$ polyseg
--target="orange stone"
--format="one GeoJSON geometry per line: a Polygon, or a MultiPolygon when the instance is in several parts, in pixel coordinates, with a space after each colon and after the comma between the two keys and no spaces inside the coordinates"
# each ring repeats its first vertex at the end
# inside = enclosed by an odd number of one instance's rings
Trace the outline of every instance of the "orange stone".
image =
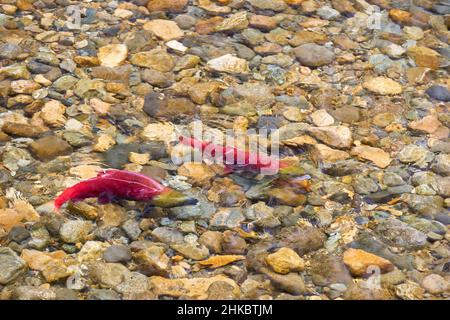
{"type": "Polygon", "coordinates": [[[393,264],[388,260],[360,249],[354,249],[350,248],[345,251],[343,257],[344,264],[348,267],[353,276],[361,276],[366,274],[370,274],[376,270],[380,270],[380,273],[384,273],[392,271],[394,268],[393,264]]]}
{"type": "Polygon", "coordinates": [[[188,2],[188,0],[150,0],[147,4],[147,8],[150,12],[159,11],[179,12],[183,10],[186,6],[188,2]]]}
{"type": "Polygon", "coordinates": [[[224,19],[224,18],[223,18],[219,16],[208,19],[199,21],[195,26],[195,29],[198,34],[209,34],[215,32],[215,30],[216,26],[220,25],[224,19]]]}
{"type": "Polygon", "coordinates": [[[417,46],[413,46],[415,47],[410,47],[407,51],[407,55],[420,67],[426,67],[434,70],[439,68],[441,64],[441,55],[437,52],[429,48],[425,47],[417,46]]]}
{"type": "Polygon", "coordinates": [[[271,30],[276,28],[278,23],[277,20],[272,17],[261,15],[254,15],[249,17],[249,24],[251,27],[263,30],[271,30]]]}
{"type": "Polygon", "coordinates": [[[397,9],[391,9],[389,12],[389,17],[394,21],[401,24],[410,24],[411,22],[412,14],[409,12],[403,10],[397,9]]]}

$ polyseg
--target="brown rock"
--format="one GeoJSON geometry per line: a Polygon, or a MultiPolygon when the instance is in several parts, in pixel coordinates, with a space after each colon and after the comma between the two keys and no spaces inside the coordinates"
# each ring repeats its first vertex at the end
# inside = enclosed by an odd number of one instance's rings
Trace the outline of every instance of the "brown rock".
{"type": "Polygon", "coordinates": [[[247,28],[249,24],[247,17],[247,13],[246,11],[242,11],[234,14],[224,20],[218,25],[213,29],[216,31],[239,31],[247,28]]]}
{"type": "Polygon", "coordinates": [[[413,121],[408,125],[411,129],[420,131],[432,134],[437,138],[447,138],[449,134],[449,129],[442,124],[439,120],[436,115],[429,115],[419,120],[413,121]]]}
{"type": "Polygon", "coordinates": [[[35,82],[32,80],[16,80],[11,82],[11,86],[10,87],[13,92],[21,94],[30,94],[34,91],[42,87],[39,83],[35,82]]]}
{"type": "Polygon", "coordinates": [[[35,137],[40,136],[38,135],[42,133],[42,130],[33,125],[21,123],[7,122],[5,122],[2,128],[3,132],[4,132],[8,134],[23,137],[35,137]]]}
{"type": "Polygon", "coordinates": [[[274,253],[267,256],[266,259],[267,264],[276,272],[282,274],[286,274],[292,271],[302,271],[304,268],[304,260],[293,250],[289,248],[283,247],[285,248],[281,248],[274,253]]]}
{"type": "Polygon", "coordinates": [[[123,63],[126,59],[128,54],[128,50],[126,45],[122,44],[112,44],[101,47],[98,52],[98,58],[102,66],[109,67],[114,67],[118,66],[123,63]]]}
{"type": "Polygon", "coordinates": [[[175,21],[159,19],[155,19],[148,22],[144,24],[143,29],[149,31],[153,33],[159,38],[165,41],[175,40],[183,37],[184,33],[178,26],[175,21]]]}
{"type": "Polygon", "coordinates": [[[348,0],[332,0],[331,3],[332,3],[332,7],[341,13],[346,14],[352,14],[356,13],[356,9],[353,7],[352,3],[348,0]]]}
{"type": "Polygon", "coordinates": [[[133,55],[130,60],[132,64],[143,67],[150,68],[154,69],[161,72],[168,72],[172,70],[175,64],[173,59],[165,50],[161,49],[152,49],[154,50],[144,52],[140,52],[133,55]]]}
{"type": "Polygon", "coordinates": [[[289,5],[297,6],[302,4],[305,0],[284,0],[285,3],[289,5]]]}
{"type": "Polygon", "coordinates": [[[329,41],[327,36],[325,34],[311,31],[303,30],[296,32],[293,36],[289,41],[290,45],[295,47],[299,46],[303,44],[309,43],[324,44],[329,41]]]}
{"type": "Polygon", "coordinates": [[[75,56],[73,59],[73,60],[78,66],[83,67],[92,67],[99,66],[100,64],[100,62],[98,58],[93,56],[75,56]]]}
{"type": "Polygon", "coordinates": [[[150,12],[159,11],[178,12],[183,11],[183,10],[186,6],[188,4],[188,0],[150,0],[147,4],[147,8],[150,12]]]}
{"type": "Polygon", "coordinates": [[[207,165],[203,163],[190,162],[186,162],[178,168],[177,173],[180,175],[188,177],[188,182],[196,186],[210,186],[210,181],[215,175],[214,171],[207,165]]]}
{"type": "Polygon", "coordinates": [[[217,26],[221,24],[224,19],[223,17],[217,16],[218,17],[213,17],[209,19],[203,20],[198,21],[195,26],[195,31],[199,34],[209,34],[214,32],[216,27],[217,26]]]}
{"type": "Polygon", "coordinates": [[[260,29],[265,31],[269,31],[276,28],[278,24],[278,20],[272,17],[261,15],[251,15],[249,19],[249,26],[255,28],[260,29]]]}
{"type": "Polygon", "coordinates": [[[309,132],[316,138],[322,141],[328,145],[333,147],[342,148],[347,148],[351,146],[352,140],[352,134],[349,128],[344,126],[328,126],[326,127],[318,127],[309,129],[309,132]]]}
{"type": "Polygon", "coordinates": [[[240,295],[240,290],[238,285],[231,279],[223,275],[218,275],[213,277],[201,278],[194,278],[190,279],[186,278],[178,279],[169,279],[157,276],[153,276],[149,278],[150,285],[152,286],[153,290],[157,296],[185,297],[191,299],[205,300],[208,296],[208,289],[213,282],[222,281],[227,283],[233,287],[233,292],[236,298],[240,295]]]}
{"type": "Polygon", "coordinates": [[[16,3],[17,8],[22,11],[33,11],[34,9],[33,2],[35,1],[29,0],[17,0],[16,3]]]}
{"type": "Polygon", "coordinates": [[[389,17],[394,21],[398,23],[403,25],[407,25],[411,24],[412,16],[413,15],[409,12],[403,10],[397,9],[391,9],[389,12],[389,17]]]}
{"type": "Polygon", "coordinates": [[[352,149],[350,153],[353,155],[360,157],[364,159],[372,161],[374,164],[381,168],[385,168],[390,164],[391,160],[391,159],[388,153],[387,153],[383,150],[379,148],[376,148],[365,145],[361,145],[353,148],[352,149]]]}
{"type": "Polygon", "coordinates": [[[407,50],[407,55],[420,67],[425,67],[433,69],[438,69],[441,64],[441,56],[438,52],[426,47],[417,46],[411,47],[407,50]]]}
{"type": "Polygon", "coordinates": [[[31,143],[29,146],[31,150],[32,154],[42,161],[48,161],[62,155],[67,155],[71,153],[72,149],[70,145],[64,140],[56,136],[52,135],[53,136],[47,136],[39,139],[31,143]]]}
{"type": "Polygon", "coordinates": [[[60,102],[56,100],[49,100],[44,106],[41,111],[40,116],[43,121],[49,126],[58,128],[64,126],[67,120],[64,114],[66,110],[65,106],[60,102]]]}
{"type": "Polygon", "coordinates": [[[68,277],[70,274],[64,261],[66,255],[64,251],[60,250],[52,252],[41,252],[36,250],[32,250],[24,249],[21,254],[21,258],[25,260],[31,269],[41,271],[47,282],[52,282],[68,277]]]}
{"type": "Polygon", "coordinates": [[[368,80],[363,83],[363,87],[368,90],[375,93],[382,95],[385,95],[400,94],[403,90],[401,85],[395,81],[389,78],[385,77],[376,77],[368,80]]]}
{"type": "Polygon", "coordinates": [[[311,157],[313,161],[317,163],[324,162],[324,163],[331,162],[335,162],[337,161],[344,160],[350,157],[350,156],[347,152],[340,150],[333,149],[323,144],[314,144],[311,153],[311,157]]]}
{"type": "Polygon", "coordinates": [[[222,243],[223,239],[222,237],[222,233],[217,231],[213,231],[207,230],[200,237],[198,242],[204,245],[213,253],[220,254],[222,251],[222,243]]]}
{"type": "Polygon", "coordinates": [[[345,251],[343,256],[343,260],[345,264],[349,269],[354,276],[362,276],[366,274],[370,274],[374,272],[369,269],[375,267],[380,269],[381,273],[391,272],[394,268],[393,264],[389,261],[383,258],[367,252],[363,250],[350,248],[345,251]]]}
{"type": "Polygon", "coordinates": [[[210,94],[218,90],[222,85],[221,83],[212,81],[210,81],[206,82],[198,83],[192,86],[188,91],[188,93],[192,101],[197,104],[205,104],[210,94]]]}

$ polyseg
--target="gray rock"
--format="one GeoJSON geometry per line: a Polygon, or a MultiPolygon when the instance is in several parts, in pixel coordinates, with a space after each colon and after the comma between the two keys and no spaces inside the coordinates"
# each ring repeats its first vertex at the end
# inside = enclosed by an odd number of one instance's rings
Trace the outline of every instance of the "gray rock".
{"type": "Polygon", "coordinates": [[[450,154],[441,154],[437,156],[436,157],[435,162],[432,166],[432,170],[437,173],[444,176],[450,176],[450,154]]]}
{"type": "Polygon", "coordinates": [[[30,234],[32,239],[27,243],[29,247],[34,249],[41,250],[45,248],[49,245],[51,241],[51,237],[48,231],[45,226],[39,223],[35,223],[32,228],[31,227],[30,234]]]}
{"type": "Polygon", "coordinates": [[[181,29],[189,29],[195,25],[197,21],[193,16],[186,14],[179,14],[181,15],[177,15],[174,20],[181,29]]]}
{"type": "Polygon", "coordinates": [[[11,240],[19,243],[29,238],[30,237],[30,233],[25,227],[21,226],[14,226],[10,231],[8,234],[8,238],[11,240]]]}
{"type": "Polygon", "coordinates": [[[402,178],[401,176],[394,172],[385,172],[383,176],[383,182],[386,186],[390,187],[395,186],[399,186],[404,184],[405,183],[402,178]]]}
{"type": "Polygon", "coordinates": [[[432,196],[413,194],[403,194],[401,197],[402,201],[408,204],[411,209],[425,217],[431,218],[438,214],[442,213],[444,203],[442,197],[438,196],[432,196]]]}
{"type": "Polygon", "coordinates": [[[141,234],[141,230],[139,226],[139,222],[133,219],[129,219],[123,223],[121,227],[125,232],[130,239],[132,240],[136,240],[139,236],[141,234]]]}
{"type": "Polygon", "coordinates": [[[201,244],[195,243],[176,243],[171,245],[172,250],[173,249],[185,257],[189,259],[197,260],[201,260],[206,259],[209,255],[209,251],[207,247],[201,244]]]}
{"type": "Polygon", "coordinates": [[[113,290],[109,289],[96,289],[94,288],[89,291],[87,298],[87,300],[119,300],[121,299],[121,295],[113,290]]]}
{"type": "Polygon", "coordinates": [[[13,295],[14,299],[21,300],[55,300],[57,297],[56,292],[52,289],[48,289],[40,287],[28,286],[21,286],[19,287],[18,287],[14,290],[13,295]]]}
{"type": "Polygon", "coordinates": [[[364,232],[360,232],[357,238],[350,244],[350,248],[361,249],[384,258],[390,261],[400,269],[405,269],[409,270],[413,269],[413,256],[409,255],[396,254],[391,251],[388,246],[383,242],[376,236],[365,231],[364,232]]]}
{"type": "Polygon", "coordinates": [[[351,275],[340,257],[329,255],[319,254],[313,256],[311,264],[311,268],[310,272],[312,281],[317,285],[322,286],[328,286],[337,283],[341,283],[347,285],[351,283],[352,279],[351,275]]]}
{"type": "Polygon", "coordinates": [[[122,169],[123,165],[129,162],[129,152],[139,152],[139,144],[117,144],[108,150],[105,154],[105,163],[111,167],[118,169],[122,169]]]}
{"type": "Polygon", "coordinates": [[[93,228],[93,224],[89,221],[74,220],[70,221],[64,223],[61,227],[59,231],[62,240],[67,243],[73,243],[73,244],[86,241],[89,234],[93,228]]]}
{"type": "Polygon", "coordinates": [[[276,288],[294,295],[300,295],[306,293],[306,287],[302,276],[296,273],[289,273],[285,275],[278,274],[265,268],[261,270],[270,280],[272,285],[276,288]]]}
{"type": "Polygon", "coordinates": [[[441,223],[437,221],[430,220],[410,215],[412,216],[404,216],[400,219],[405,222],[414,228],[424,233],[425,234],[431,233],[435,233],[439,235],[445,235],[447,231],[447,230],[446,226],[441,223]]]}
{"type": "Polygon", "coordinates": [[[176,229],[168,227],[157,227],[152,231],[152,235],[157,241],[168,244],[172,244],[174,243],[181,242],[185,239],[184,238],[182,233],[176,229]]]}
{"type": "Polygon", "coordinates": [[[379,186],[378,185],[375,181],[369,178],[358,176],[353,180],[352,185],[355,191],[359,194],[369,194],[378,191],[379,186]]]}
{"type": "Polygon", "coordinates": [[[413,163],[417,166],[422,168],[426,167],[428,163],[434,159],[434,154],[426,149],[422,147],[414,145],[407,145],[397,155],[399,160],[404,163],[413,163]]]}
{"type": "Polygon", "coordinates": [[[144,275],[140,273],[136,272],[131,272],[130,274],[126,274],[125,277],[124,281],[114,288],[117,292],[124,294],[129,294],[136,293],[148,290],[149,288],[149,283],[148,278],[144,275]]]}
{"type": "Polygon", "coordinates": [[[222,208],[214,214],[210,221],[210,226],[214,228],[223,229],[232,229],[241,225],[241,223],[245,221],[245,217],[242,212],[242,209],[238,208],[222,208]]]}
{"type": "Polygon", "coordinates": [[[170,213],[174,215],[177,219],[184,220],[190,220],[209,219],[215,213],[216,209],[213,203],[209,201],[202,192],[198,189],[190,189],[182,192],[187,195],[195,198],[199,201],[197,205],[191,206],[178,207],[169,209],[170,213]]]}
{"type": "Polygon", "coordinates": [[[79,79],[73,76],[67,75],[66,75],[59,78],[52,84],[52,88],[58,92],[66,92],[66,91],[71,89],[75,86],[79,79]]]}
{"type": "Polygon", "coordinates": [[[103,258],[106,262],[110,262],[114,263],[119,262],[126,262],[130,261],[132,257],[131,255],[131,251],[127,246],[123,245],[112,245],[106,249],[103,254],[103,258]]]}
{"type": "Polygon", "coordinates": [[[156,70],[149,69],[145,69],[145,70],[141,72],[141,78],[153,86],[164,88],[169,87],[173,82],[173,78],[172,80],[170,74],[166,74],[156,70]]]}
{"type": "Polygon", "coordinates": [[[247,0],[252,6],[258,9],[264,10],[281,11],[285,10],[287,8],[287,4],[282,0],[247,0]]]}
{"type": "Polygon", "coordinates": [[[5,247],[0,247],[0,285],[5,285],[14,280],[24,273],[27,267],[25,261],[18,256],[14,251],[9,248],[5,247]]]}
{"type": "Polygon", "coordinates": [[[450,101],[450,92],[447,87],[438,85],[433,85],[424,92],[429,95],[432,98],[440,101],[444,101],[446,102],[450,101]]]}
{"type": "Polygon", "coordinates": [[[22,53],[22,48],[19,46],[13,43],[7,43],[0,45],[0,58],[3,59],[15,59],[18,55],[22,53]]]}
{"type": "Polygon", "coordinates": [[[396,219],[390,219],[383,221],[376,227],[376,231],[385,241],[391,245],[401,247],[408,249],[419,249],[425,247],[427,243],[427,236],[423,233],[410,226],[404,222],[396,219]]]}
{"type": "Polygon", "coordinates": [[[328,6],[322,6],[315,12],[323,19],[328,20],[332,20],[336,18],[340,15],[339,11],[336,10],[328,6]]]}
{"type": "Polygon", "coordinates": [[[99,284],[103,287],[108,288],[114,288],[124,281],[126,276],[130,274],[130,271],[123,265],[119,263],[107,263],[97,262],[89,266],[89,274],[92,280],[99,284]]]}
{"type": "Polygon", "coordinates": [[[56,300],[79,300],[78,296],[76,291],[66,288],[55,288],[54,291],[56,295],[56,300]]]}
{"type": "Polygon", "coordinates": [[[231,300],[236,299],[234,292],[235,288],[227,282],[223,281],[215,281],[209,286],[207,291],[208,295],[208,300],[231,300]]]}

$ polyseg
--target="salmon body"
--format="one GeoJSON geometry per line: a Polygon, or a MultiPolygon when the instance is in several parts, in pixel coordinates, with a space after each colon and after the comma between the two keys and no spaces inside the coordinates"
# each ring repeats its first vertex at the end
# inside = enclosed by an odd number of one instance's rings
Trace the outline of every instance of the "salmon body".
{"type": "Polygon", "coordinates": [[[277,170],[286,166],[286,164],[279,161],[277,158],[260,153],[252,153],[248,151],[240,150],[234,147],[226,147],[214,144],[210,142],[201,141],[197,139],[181,136],[179,138],[181,143],[188,145],[196,149],[201,150],[204,155],[219,159],[221,158],[225,167],[226,171],[230,172],[238,170],[250,171],[257,172],[262,170],[271,168],[277,170]]]}
{"type": "Polygon", "coordinates": [[[151,178],[142,174],[121,170],[106,170],[99,173],[96,177],[82,181],[67,189],[55,199],[54,204],[57,210],[68,201],[77,202],[89,198],[98,198],[99,203],[103,204],[112,202],[114,200],[120,199],[136,201],[144,201],[149,202],[157,199],[156,205],[164,207],[172,207],[180,205],[195,204],[196,200],[183,195],[182,194],[163,185],[151,178]]]}

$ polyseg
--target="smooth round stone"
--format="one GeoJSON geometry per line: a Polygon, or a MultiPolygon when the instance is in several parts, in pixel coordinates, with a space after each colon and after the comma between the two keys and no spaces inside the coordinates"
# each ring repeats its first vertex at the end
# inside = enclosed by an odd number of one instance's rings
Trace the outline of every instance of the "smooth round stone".
{"type": "Polygon", "coordinates": [[[8,235],[8,238],[11,239],[11,240],[19,243],[26,239],[30,237],[30,233],[25,227],[21,226],[14,226],[10,231],[8,235]]]}
{"type": "Polygon", "coordinates": [[[447,88],[443,86],[437,85],[433,85],[425,91],[431,98],[441,101],[445,101],[446,102],[450,101],[450,90],[447,88]]]}
{"type": "Polygon", "coordinates": [[[103,259],[107,262],[114,262],[112,263],[121,262],[126,262],[130,261],[132,257],[130,249],[126,246],[122,245],[113,245],[109,247],[108,247],[103,254],[103,259]]]}

